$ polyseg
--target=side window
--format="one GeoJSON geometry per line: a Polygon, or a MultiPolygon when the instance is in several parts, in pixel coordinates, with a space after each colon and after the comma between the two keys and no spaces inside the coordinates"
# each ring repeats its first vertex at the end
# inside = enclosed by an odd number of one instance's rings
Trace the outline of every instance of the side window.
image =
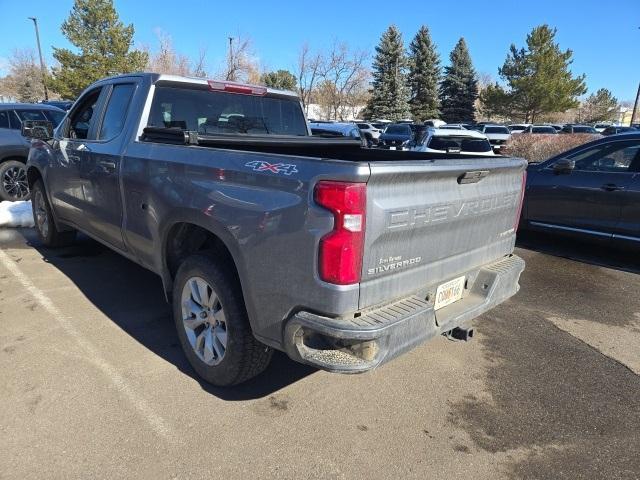
{"type": "Polygon", "coordinates": [[[114,138],[121,133],[125,122],[128,108],[133,92],[135,88],[135,84],[119,84],[114,86],[110,95],[98,137],[100,140],[109,140],[114,138]]]}
{"type": "Polygon", "coordinates": [[[628,172],[635,158],[639,155],[640,149],[640,142],[635,141],[633,142],[615,142],[611,144],[602,145],[580,152],[569,157],[570,159],[575,161],[575,170],[601,172],[618,172],[623,173],[628,172]]]}
{"type": "Polygon", "coordinates": [[[9,118],[8,111],[4,110],[6,111],[0,111],[0,128],[9,128],[9,118]]]}
{"type": "Polygon", "coordinates": [[[9,113],[9,116],[10,128],[17,130],[21,130],[21,122],[17,115],[15,111],[11,110],[9,113]]]}
{"type": "Polygon", "coordinates": [[[69,131],[63,136],[75,139],[89,139],[90,131],[92,126],[95,122],[95,117],[94,113],[100,96],[101,88],[96,88],[83,97],[78,105],[71,114],[69,124],[69,131]]]}

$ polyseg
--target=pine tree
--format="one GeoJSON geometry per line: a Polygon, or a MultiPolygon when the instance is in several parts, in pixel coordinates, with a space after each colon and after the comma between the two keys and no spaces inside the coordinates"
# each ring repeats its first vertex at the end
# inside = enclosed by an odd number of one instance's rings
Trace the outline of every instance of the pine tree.
{"type": "Polygon", "coordinates": [[[411,93],[410,106],[413,119],[417,121],[422,121],[433,118],[439,118],[440,112],[439,108],[438,87],[440,79],[440,59],[427,27],[423,25],[414,38],[410,45],[408,81],[411,93]]]}
{"type": "Polygon", "coordinates": [[[80,53],[74,53],[68,49],[54,48],[53,57],[61,64],[53,70],[52,89],[64,98],[74,99],[90,84],[109,75],[142,71],[147,63],[148,55],[141,51],[130,51],[134,30],[133,24],[126,26],[120,21],[112,0],[75,0],[73,8],[69,16],[62,25],[61,31],[80,53]]]}
{"type": "Polygon", "coordinates": [[[376,118],[394,120],[406,119],[410,114],[408,101],[409,97],[407,86],[407,59],[405,55],[401,32],[392,24],[382,36],[379,44],[376,48],[376,54],[373,65],[373,76],[371,96],[367,105],[366,114],[367,118],[376,118]]]}
{"type": "Polygon", "coordinates": [[[507,114],[513,118],[521,118],[528,122],[535,122],[536,118],[549,113],[565,111],[578,105],[577,97],[585,93],[586,89],[583,75],[574,78],[569,68],[572,62],[572,50],[562,51],[554,40],[557,31],[544,24],[533,29],[526,39],[527,48],[518,49],[512,44],[504,64],[498,71],[509,88],[501,93],[506,97],[507,114]]]}
{"type": "Polygon", "coordinates": [[[580,119],[582,122],[589,123],[614,120],[617,114],[618,101],[608,89],[602,88],[596,92],[591,94],[584,102],[579,109],[580,119]]]}
{"type": "Polygon", "coordinates": [[[442,119],[448,123],[466,122],[475,120],[475,102],[478,96],[478,84],[475,71],[473,67],[467,46],[464,38],[460,38],[450,55],[450,65],[445,68],[445,75],[440,87],[442,119]]]}
{"type": "Polygon", "coordinates": [[[287,70],[280,69],[276,71],[268,72],[262,75],[261,82],[268,87],[277,89],[293,91],[297,85],[297,81],[295,76],[287,70]]]}

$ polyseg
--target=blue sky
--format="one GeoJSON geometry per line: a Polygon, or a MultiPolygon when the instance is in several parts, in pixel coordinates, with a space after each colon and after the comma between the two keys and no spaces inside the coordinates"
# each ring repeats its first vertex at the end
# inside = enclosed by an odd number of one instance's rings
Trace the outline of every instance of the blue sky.
{"type": "MultiPolygon", "coordinates": [[[[240,34],[251,37],[256,55],[263,66],[269,69],[294,67],[300,46],[306,41],[313,48],[325,48],[335,40],[345,41],[354,48],[373,50],[382,32],[393,22],[399,27],[408,43],[422,23],[428,26],[444,62],[458,38],[465,36],[477,71],[497,76],[498,67],[503,63],[510,43],[523,46],[527,33],[536,25],[546,23],[558,29],[557,40],[563,48],[571,48],[574,52],[573,72],[586,74],[589,92],[602,87],[608,88],[621,100],[633,100],[640,78],[640,0],[531,0],[524,2],[512,0],[405,1],[401,2],[378,1],[352,2],[327,0],[310,2],[303,1],[229,2],[191,0],[183,2],[157,0],[153,2],[114,0],[122,21],[135,25],[135,44],[156,47],[156,32],[160,29],[169,34],[179,52],[195,57],[201,48],[206,49],[208,70],[215,73],[224,56],[228,36],[240,34]]],[[[38,16],[42,45],[48,66],[52,63],[52,46],[68,47],[68,43],[61,33],[60,26],[73,6],[73,0],[0,0],[0,74],[6,73],[6,60],[14,48],[36,47],[33,27],[27,16],[38,16]]]]}

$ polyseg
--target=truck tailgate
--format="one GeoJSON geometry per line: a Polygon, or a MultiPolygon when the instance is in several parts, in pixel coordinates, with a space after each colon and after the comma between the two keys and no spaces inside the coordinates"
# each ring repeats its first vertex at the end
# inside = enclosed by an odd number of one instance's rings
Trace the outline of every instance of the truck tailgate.
{"type": "Polygon", "coordinates": [[[363,309],[455,278],[474,268],[484,265],[512,252],[515,242],[515,225],[521,199],[523,178],[526,162],[518,159],[496,157],[453,160],[371,163],[371,174],[367,187],[367,211],[364,254],[359,306],[363,309]]]}

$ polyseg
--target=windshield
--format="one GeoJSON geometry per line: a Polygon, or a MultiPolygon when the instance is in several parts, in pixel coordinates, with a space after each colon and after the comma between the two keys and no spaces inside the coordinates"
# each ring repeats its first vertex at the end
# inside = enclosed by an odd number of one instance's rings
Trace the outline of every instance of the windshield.
{"type": "Polygon", "coordinates": [[[51,121],[54,127],[57,127],[65,116],[65,113],[60,111],[50,110],[44,110],[43,112],[47,118],[51,121]]]}
{"type": "Polygon", "coordinates": [[[498,127],[491,126],[493,127],[486,127],[484,131],[484,133],[491,134],[508,134],[510,133],[507,127],[503,127],[497,126],[498,127]]]}
{"type": "Polygon", "coordinates": [[[518,125],[513,125],[508,128],[512,131],[521,131],[526,129],[527,128],[526,126],[518,125]]]}
{"type": "Polygon", "coordinates": [[[411,128],[407,125],[391,125],[386,128],[385,133],[385,134],[394,135],[411,135],[411,128]]]}
{"type": "Polygon", "coordinates": [[[458,151],[467,152],[474,152],[481,153],[491,151],[492,147],[487,139],[480,139],[467,137],[447,136],[433,136],[429,142],[428,148],[448,152],[454,152],[458,151]]]}
{"type": "Polygon", "coordinates": [[[261,135],[269,134],[299,136],[307,136],[307,126],[298,100],[294,98],[268,97],[214,91],[158,86],[154,95],[147,126],[171,128],[179,128],[183,130],[196,131],[201,134],[238,134],[261,135]]]}
{"type": "Polygon", "coordinates": [[[552,127],[542,126],[538,127],[532,127],[531,132],[535,134],[556,134],[556,130],[552,127]]]}

